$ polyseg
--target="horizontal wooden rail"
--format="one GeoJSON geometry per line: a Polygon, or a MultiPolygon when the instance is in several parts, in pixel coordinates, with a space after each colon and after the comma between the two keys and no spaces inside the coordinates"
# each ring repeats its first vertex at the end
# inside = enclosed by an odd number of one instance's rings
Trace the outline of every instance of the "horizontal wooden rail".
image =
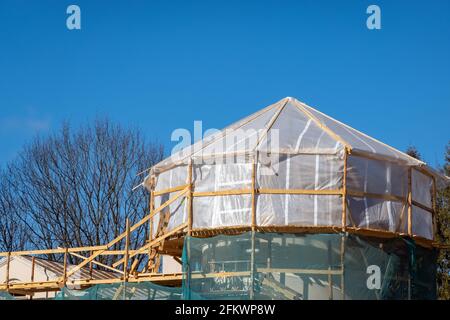
{"type": "MultiPolygon", "coordinates": [[[[73,274],[89,263],[108,249],[126,237],[127,232],[123,232],[123,233],[111,241],[106,245],[106,248],[95,252],[87,259],[82,262],[69,271],[66,276],[67,278],[73,274]]],[[[153,212],[142,219],[131,227],[128,232],[132,232],[137,229],[145,223],[152,217],[168,206],[176,200],[186,194],[190,189],[186,188],[167,201],[153,212]]]]}
{"type": "MultiPolygon", "coordinates": [[[[121,270],[114,268],[102,263],[95,260],[90,261],[94,264],[95,264],[111,271],[116,272],[120,274],[121,274],[125,273],[121,270]]],[[[71,252],[73,253],[69,253],[74,256],[84,260],[88,259],[88,257],[83,256],[79,254],[71,252]]]]}
{"type": "MultiPolygon", "coordinates": [[[[134,253],[129,255],[129,259],[135,256],[144,252],[146,255],[146,250],[152,247],[156,244],[157,244],[163,240],[179,232],[188,226],[188,223],[186,222],[167,233],[153,240],[147,244],[138,249],[134,251],[134,253]]],[[[113,267],[115,267],[119,265],[124,262],[123,258],[113,263],[113,267]]]]}
{"type": "MultiPolygon", "coordinates": [[[[64,254],[66,249],[60,248],[56,249],[50,249],[38,250],[16,251],[10,252],[11,257],[12,256],[35,255],[59,254],[64,254]]],[[[97,250],[101,250],[106,248],[107,247],[103,245],[101,246],[93,246],[81,247],[69,248],[67,249],[69,253],[80,252],[84,252],[97,250]]],[[[1,251],[0,256],[7,256],[9,252],[2,252],[1,251]]]]}
{"type": "Polygon", "coordinates": [[[340,189],[334,189],[336,190],[331,189],[319,190],[297,189],[290,189],[286,190],[282,189],[268,189],[262,188],[260,189],[256,189],[256,193],[259,194],[280,194],[301,195],[342,195],[344,190],[340,189]]]}
{"type": "Polygon", "coordinates": [[[412,205],[420,208],[424,210],[430,212],[428,213],[434,214],[434,210],[433,209],[426,206],[416,201],[412,200],[412,205]]]}
{"type": "Polygon", "coordinates": [[[154,192],[154,196],[158,196],[179,191],[180,191],[190,186],[186,184],[184,185],[178,186],[166,189],[155,191],[154,192]]]}
{"type": "Polygon", "coordinates": [[[407,195],[403,196],[394,195],[388,194],[383,194],[371,193],[353,190],[347,190],[347,194],[348,196],[364,198],[363,197],[371,198],[375,198],[388,201],[405,202],[407,201],[407,195]]]}

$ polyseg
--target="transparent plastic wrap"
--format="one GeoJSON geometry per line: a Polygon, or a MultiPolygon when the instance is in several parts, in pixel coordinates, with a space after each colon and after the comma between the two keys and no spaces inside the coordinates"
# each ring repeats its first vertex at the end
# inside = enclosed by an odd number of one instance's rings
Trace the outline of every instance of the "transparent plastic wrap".
{"type": "Polygon", "coordinates": [[[431,209],[432,207],[432,188],[433,182],[432,178],[418,171],[413,169],[412,172],[412,200],[416,201],[421,204],[431,209]]]}
{"type": "Polygon", "coordinates": [[[262,194],[257,196],[257,224],[260,226],[271,226],[275,225],[282,226],[292,225],[303,226],[335,226],[341,224],[342,214],[342,203],[341,196],[333,195],[303,195],[281,194],[262,194]]]}
{"type": "Polygon", "coordinates": [[[407,232],[407,208],[405,204],[406,203],[365,197],[348,197],[348,213],[349,218],[347,221],[350,226],[361,228],[376,229],[386,231],[405,233],[407,232]]]}
{"type": "Polygon", "coordinates": [[[223,195],[225,196],[202,197],[194,197],[193,204],[193,228],[217,228],[229,226],[247,226],[251,225],[251,195],[223,195]]]}

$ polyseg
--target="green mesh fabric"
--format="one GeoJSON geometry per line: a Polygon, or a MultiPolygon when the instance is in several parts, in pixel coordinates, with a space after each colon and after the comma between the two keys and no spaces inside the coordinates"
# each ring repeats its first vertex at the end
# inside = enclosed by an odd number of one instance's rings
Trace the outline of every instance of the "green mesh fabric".
{"type": "Polygon", "coordinates": [[[150,282],[143,282],[141,283],[122,283],[97,285],[84,290],[80,290],[64,288],[56,295],[55,300],[181,300],[181,288],[176,288],[160,286],[150,282]]]}
{"type": "Polygon", "coordinates": [[[8,293],[6,292],[1,292],[0,290],[0,300],[14,300],[14,297],[8,293]]]}
{"type": "Polygon", "coordinates": [[[183,299],[298,299],[302,300],[321,299],[353,299],[362,300],[403,299],[436,299],[436,252],[416,245],[412,240],[399,238],[395,239],[379,239],[346,234],[297,234],[253,233],[249,232],[236,236],[219,236],[211,238],[186,238],[183,254],[183,299]]]}
{"type": "MultiPolygon", "coordinates": [[[[337,300],[436,299],[437,250],[420,247],[413,240],[404,238],[384,239],[339,233],[331,234],[302,234],[258,233],[249,232],[234,236],[221,235],[209,238],[200,238],[186,237],[183,252],[183,284],[182,288],[160,286],[150,282],[106,284],[94,286],[84,290],[64,288],[55,296],[56,300],[178,300],[225,299],[299,300],[332,299],[337,300]]],[[[14,299],[8,293],[0,293],[0,299],[14,299]]]]}

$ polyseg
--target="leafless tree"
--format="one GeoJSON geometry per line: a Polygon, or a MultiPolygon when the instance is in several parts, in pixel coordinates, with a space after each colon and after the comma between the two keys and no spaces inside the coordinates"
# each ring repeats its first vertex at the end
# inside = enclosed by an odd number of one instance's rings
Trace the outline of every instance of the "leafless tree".
{"type": "Polygon", "coordinates": [[[9,178],[4,171],[0,175],[0,251],[9,251],[25,250],[29,241],[29,231],[27,227],[18,217],[18,212],[17,199],[11,187],[9,178]]]}
{"type": "MultiPolygon", "coordinates": [[[[126,217],[133,224],[148,213],[148,195],[142,187],[132,192],[133,187],[139,184],[144,177],[136,175],[163,158],[163,147],[156,143],[148,143],[137,129],[124,128],[107,120],[97,120],[92,124],[73,130],[67,123],[62,126],[60,131],[47,137],[38,137],[21,152],[17,160],[8,166],[6,173],[10,192],[14,193],[14,203],[16,219],[27,226],[29,247],[45,248],[89,246],[106,244],[124,231],[126,217]]],[[[148,235],[148,228],[142,226],[131,239],[132,244],[143,244],[148,235]]],[[[112,256],[101,256],[98,260],[111,263],[112,256]]],[[[112,249],[117,250],[124,244],[120,242],[112,249]]],[[[50,256],[47,258],[59,260],[59,257],[50,256]]]]}

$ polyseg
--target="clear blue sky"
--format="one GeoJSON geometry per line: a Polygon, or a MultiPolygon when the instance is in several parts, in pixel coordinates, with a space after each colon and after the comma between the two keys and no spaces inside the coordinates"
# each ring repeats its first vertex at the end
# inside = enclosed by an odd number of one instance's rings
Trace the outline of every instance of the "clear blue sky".
{"type": "Polygon", "coordinates": [[[286,96],[293,96],[338,119],[401,150],[412,144],[417,146],[427,161],[433,166],[442,161],[445,146],[450,137],[450,1],[351,0],[345,1],[233,1],[162,1],[0,0],[0,166],[14,158],[18,150],[37,133],[45,134],[58,128],[62,120],[70,120],[75,126],[102,114],[127,125],[139,126],[149,138],[157,138],[170,150],[176,143],[170,141],[171,132],[177,128],[192,129],[194,120],[202,120],[205,128],[220,128],[286,96]],[[366,28],[366,7],[371,4],[380,5],[382,12],[382,31],[371,31],[366,28]],[[70,32],[66,27],[66,9],[71,3],[81,6],[82,30],[70,32]]]}

